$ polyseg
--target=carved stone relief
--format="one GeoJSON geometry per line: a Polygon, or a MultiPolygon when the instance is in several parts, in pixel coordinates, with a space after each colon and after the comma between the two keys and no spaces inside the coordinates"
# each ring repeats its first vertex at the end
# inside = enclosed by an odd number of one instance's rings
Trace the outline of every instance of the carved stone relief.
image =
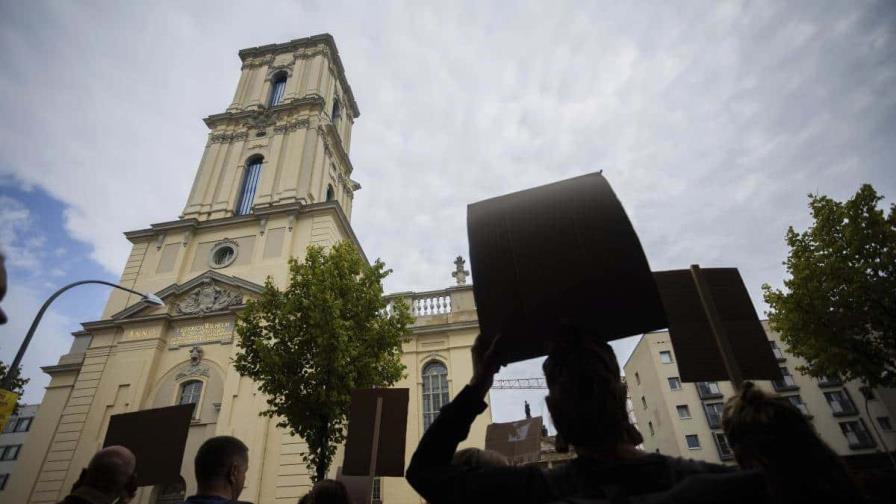
{"type": "Polygon", "coordinates": [[[243,300],[242,294],[238,291],[222,287],[218,287],[212,279],[206,277],[201,285],[195,288],[174,304],[174,308],[177,314],[183,314],[187,315],[207,313],[223,310],[229,306],[242,304],[243,300]]]}

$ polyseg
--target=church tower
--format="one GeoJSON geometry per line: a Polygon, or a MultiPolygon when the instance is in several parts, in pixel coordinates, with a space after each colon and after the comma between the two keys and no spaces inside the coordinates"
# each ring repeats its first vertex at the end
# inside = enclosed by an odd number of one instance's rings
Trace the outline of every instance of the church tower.
{"type": "MultiPolygon", "coordinates": [[[[242,500],[259,503],[293,504],[310,489],[310,477],[301,457],[308,445],[277,426],[277,420],[258,415],[268,406],[256,383],[236,372],[231,363],[238,349],[234,320],[247,299],[259,295],[268,276],[280,287],[287,282],[289,257],[302,260],[309,244],[328,246],[347,239],[364,255],[350,224],[354,193],[361,187],[352,178],[353,168],[348,156],[353,122],[360,115],[332,36],[321,35],[239,51],[242,69],[233,101],[224,112],[205,118],[210,131],[189,197],[178,219],[124,233],[133,246],[118,284],[140,292],[154,292],[166,305],[157,307],[119,290],[112,291],[100,320],[82,323],[83,330],[74,333],[71,347],[56,364],[41,368],[51,377],[28,441],[20,453],[16,471],[0,499],[4,502],[51,504],[62,500],[103,441],[112,415],[182,404],[194,404],[178,482],[139,489],[134,504],[176,503],[196,491],[192,462],[201,443],[216,435],[233,435],[248,444],[250,460],[242,500]]],[[[406,461],[441,408],[472,376],[470,349],[478,331],[478,318],[461,257],[457,259],[456,285],[435,291],[393,294],[409,301],[416,319],[401,355],[407,374],[396,386],[410,389],[406,461]]],[[[402,477],[374,481],[372,496],[388,504],[423,503],[402,477]]],[[[489,413],[478,417],[464,446],[483,446],[489,413]]],[[[334,477],[343,456],[339,450],[328,476],[334,477]]]]}
{"type": "MultiPolygon", "coordinates": [[[[269,274],[279,283],[286,279],[288,256],[302,257],[308,244],[331,244],[343,239],[353,240],[362,251],[349,224],[354,194],[361,186],[351,178],[353,167],[348,155],[352,128],[359,111],[332,36],[327,34],[241,50],[242,71],[233,100],[224,112],[204,118],[210,133],[187,201],[179,220],[155,224],[146,229],[124,233],[134,246],[120,281],[121,285],[143,291],[154,291],[189,279],[206,269],[261,284],[269,274]]],[[[107,318],[131,305],[137,297],[119,291],[112,294],[103,316],[107,318]]]]}

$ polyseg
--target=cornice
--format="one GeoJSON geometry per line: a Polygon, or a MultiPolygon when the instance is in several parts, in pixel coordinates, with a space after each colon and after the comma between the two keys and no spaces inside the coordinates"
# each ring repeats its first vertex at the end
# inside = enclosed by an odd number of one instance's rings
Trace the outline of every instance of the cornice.
{"type": "Polygon", "coordinates": [[[297,109],[305,107],[315,108],[319,111],[323,111],[326,104],[324,98],[318,94],[312,93],[301,97],[285,101],[272,107],[243,109],[215,114],[202,119],[210,130],[224,122],[233,121],[240,121],[256,123],[260,120],[270,123],[274,123],[280,116],[297,109]]]}
{"type": "Polygon", "coordinates": [[[413,326],[409,327],[411,333],[417,335],[458,330],[479,328],[478,320],[473,320],[471,321],[455,322],[451,323],[431,325],[413,326]]]}
{"type": "MultiPolygon", "coordinates": [[[[247,63],[250,59],[263,58],[289,52],[297,52],[296,57],[307,57],[300,51],[304,49],[310,49],[322,45],[326,47],[328,51],[327,57],[336,69],[336,73],[348,102],[351,107],[353,118],[359,117],[360,112],[352,90],[346,78],[344,67],[333,37],[328,33],[324,33],[277,44],[271,44],[239,50],[238,54],[242,62],[247,63]]],[[[267,60],[263,60],[260,64],[264,64],[267,60]]],[[[269,64],[274,60],[271,58],[269,64]]]]}
{"type": "Polygon", "coordinates": [[[45,366],[41,367],[42,371],[48,374],[56,374],[65,372],[78,371],[82,368],[82,363],[68,363],[66,364],[61,364],[45,366]]]}
{"type": "Polygon", "coordinates": [[[335,212],[337,220],[351,241],[355,244],[365,261],[369,262],[353,229],[350,222],[339,204],[335,200],[310,204],[292,203],[254,209],[252,213],[245,215],[220,218],[200,221],[194,218],[184,219],[156,224],[152,224],[150,228],[125,232],[124,234],[133,244],[142,239],[151,239],[159,233],[175,230],[202,230],[242,223],[255,221],[277,215],[287,215],[291,213],[297,215],[317,213],[327,211],[335,212]]]}

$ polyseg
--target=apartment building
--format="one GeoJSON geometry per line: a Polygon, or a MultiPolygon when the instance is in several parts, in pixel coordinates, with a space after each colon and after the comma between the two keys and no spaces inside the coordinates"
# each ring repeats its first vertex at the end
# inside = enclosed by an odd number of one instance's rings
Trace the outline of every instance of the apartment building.
{"type": "Polygon", "coordinates": [[[0,502],[4,502],[3,493],[11,479],[22,448],[25,442],[40,404],[20,405],[19,409],[15,415],[11,416],[0,432],[0,502]]]}
{"type": "MultiPolygon", "coordinates": [[[[643,335],[624,367],[630,395],[634,405],[633,412],[644,438],[644,450],[719,463],[733,463],[734,457],[721,425],[723,407],[726,400],[732,397],[734,390],[730,382],[683,383],[680,378],[675,354],[667,330],[643,335]]],[[[896,449],[896,432],[893,428],[895,410],[891,400],[892,390],[866,390],[857,382],[843,382],[835,377],[814,378],[796,371],[805,361],[789,353],[778,334],[770,330],[767,321],[763,321],[769,344],[779,363],[783,379],[776,381],[754,381],[759,388],[778,395],[792,403],[813,423],[818,433],[835,452],[843,456],[873,453],[896,449]]]]}

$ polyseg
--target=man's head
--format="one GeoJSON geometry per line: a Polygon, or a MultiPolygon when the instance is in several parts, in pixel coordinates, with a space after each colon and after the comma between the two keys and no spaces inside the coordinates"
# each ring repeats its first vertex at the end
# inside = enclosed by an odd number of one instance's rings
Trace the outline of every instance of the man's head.
{"type": "Polygon", "coordinates": [[[631,425],[626,408],[626,388],[620,377],[620,370],[613,350],[609,345],[577,329],[567,326],[561,329],[554,340],[552,349],[544,363],[543,367],[549,391],[546,402],[557,431],[565,441],[577,447],[600,451],[612,451],[622,444],[633,446],[640,444],[643,440],[639,432],[631,425]]]}
{"type": "Polygon", "coordinates": [[[128,502],[134,495],[136,491],[136,458],[130,450],[122,446],[109,446],[97,452],[93,457],[79,481],[79,486],[89,487],[113,498],[120,498],[124,502],[128,502]]]}
{"type": "Polygon", "coordinates": [[[229,436],[218,436],[209,439],[202,444],[198,451],[194,461],[195,474],[199,493],[205,495],[217,495],[234,500],[238,498],[244,487],[246,474],[248,467],[248,447],[237,438],[229,436]]]}

